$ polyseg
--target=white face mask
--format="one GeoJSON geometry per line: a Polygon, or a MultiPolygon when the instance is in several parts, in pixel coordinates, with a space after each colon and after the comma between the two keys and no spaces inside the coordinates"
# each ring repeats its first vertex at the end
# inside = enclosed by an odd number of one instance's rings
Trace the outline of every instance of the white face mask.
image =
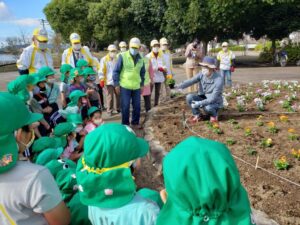
{"type": "Polygon", "coordinates": [[[153,47],[152,51],[155,53],[158,53],[159,51],[159,47],[153,47]]]}
{"type": "Polygon", "coordinates": [[[85,81],[84,78],[80,78],[80,82],[83,83],[85,81]]]}
{"type": "Polygon", "coordinates": [[[115,52],[110,52],[109,54],[110,58],[115,58],[116,54],[115,52]]]}
{"type": "Polygon", "coordinates": [[[40,50],[44,50],[47,49],[47,43],[39,42],[38,43],[38,47],[40,50]]]}
{"type": "Polygon", "coordinates": [[[47,82],[48,83],[52,84],[55,83],[56,79],[54,78],[50,79],[48,79],[47,82]]]}
{"type": "Polygon", "coordinates": [[[168,50],[168,46],[167,45],[163,45],[162,48],[163,52],[164,51],[168,50]]]}
{"type": "Polygon", "coordinates": [[[81,44],[80,43],[78,44],[73,44],[72,46],[75,51],[79,51],[81,48],[81,44]]]}
{"type": "Polygon", "coordinates": [[[76,127],[75,131],[76,133],[80,133],[83,129],[83,127],[81,126],[77,126],[79,127],[76,127]]]}
{"type": "Polygon", "coordinates": [[[224,50],[222,51],[227,51],[229,49],[226,47],[221,48],[224,50]]]}
{"type": "Polygon", "coordinates": [[[124,47],[120,48],[120,50],[121,52],[125,52],[127,50],[126,47],[124,47]]]}
{"type": "Polygon", "coordinates": [[[102,119],[98,119],[93,121],[94,124],[100,126],[98,125],[102,124],[103,120],[102,122],[102,119]]]}
{"type": "Polygon", "coordinates": [[[202,68],[202,70],[201,71],[203,75],[207,76],[211,73],[210,72],[208,68],[202,68]]]}

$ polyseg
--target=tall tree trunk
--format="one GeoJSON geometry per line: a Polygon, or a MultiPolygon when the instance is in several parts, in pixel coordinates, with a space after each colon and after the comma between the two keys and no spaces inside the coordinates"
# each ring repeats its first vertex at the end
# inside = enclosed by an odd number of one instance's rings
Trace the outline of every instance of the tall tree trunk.
{"type": "Polygon", "coordinates": [[[202,51],[203,57],[207,55],[207,53],[208,41],[202,41],[203,46],[202,47],[202,51]]]}
{"type": "Polygon", "coordinates": [[[276,55],[275,57],[276,49],[276,40],[274,39],[272,39],[272,43],[271,50],[273,62],[272,62],[274,66],[276,63],[276,55]]]}

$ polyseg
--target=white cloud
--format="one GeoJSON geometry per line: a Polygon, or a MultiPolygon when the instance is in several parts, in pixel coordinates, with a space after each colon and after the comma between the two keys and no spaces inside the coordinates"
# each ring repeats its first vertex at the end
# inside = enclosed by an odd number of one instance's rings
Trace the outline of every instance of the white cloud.
{"type": "Polygon", "coordinates": [[[0,21],[5,21],[11,19],[13,16],[9,10],[6,4],[2,1],[0,1],[0,21]]]}
{"type": "Polygon", "coordinates": [[[12,23],[16,25],[23,26],[39,26],[40,24],[39,19],[33,18],[24,18],[22,19],[18,19],[9,21],[7,22],[12,23]]]}

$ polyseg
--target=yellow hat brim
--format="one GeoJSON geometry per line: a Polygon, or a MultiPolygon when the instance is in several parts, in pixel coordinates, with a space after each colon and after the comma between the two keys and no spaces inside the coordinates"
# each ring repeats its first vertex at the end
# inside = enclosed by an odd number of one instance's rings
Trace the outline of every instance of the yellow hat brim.
{"type": "Polygon", "coordinates": [[[140,48],[140,45],[136,44],[130,44],[130,47],[136,48],[140,48]]]}
{"type": "Polygon", "coordinates": [[[80,39],[75,39],[71,40],[71,42],[72,44],[76,43],[80,43],[81,42],[80,39]]]}
{"type": "Polygon", "coordinates": [[[43,41],[48,41],[48,37],[44,36],[37,36],[37,40],[40,41],[45,42],[43,41]]]}

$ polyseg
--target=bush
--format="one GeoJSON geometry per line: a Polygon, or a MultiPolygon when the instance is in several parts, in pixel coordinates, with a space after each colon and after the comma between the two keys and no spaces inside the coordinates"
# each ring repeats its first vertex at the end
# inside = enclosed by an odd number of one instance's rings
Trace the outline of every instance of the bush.
{"type": "MultiPolygon", "coordinates": [[[[288,64],[290,64],[295,65],[298,60],[299,62],[300,58],[300,46],[287,45],[284,49],[287,53],[288,57],[288,64]]],[[[267,63],[268,62],[272,62],[273,58],[272,52],[271,48],[267,48],[267,47],[260,53],[259,58],[259,62],[267,63]]]]}

